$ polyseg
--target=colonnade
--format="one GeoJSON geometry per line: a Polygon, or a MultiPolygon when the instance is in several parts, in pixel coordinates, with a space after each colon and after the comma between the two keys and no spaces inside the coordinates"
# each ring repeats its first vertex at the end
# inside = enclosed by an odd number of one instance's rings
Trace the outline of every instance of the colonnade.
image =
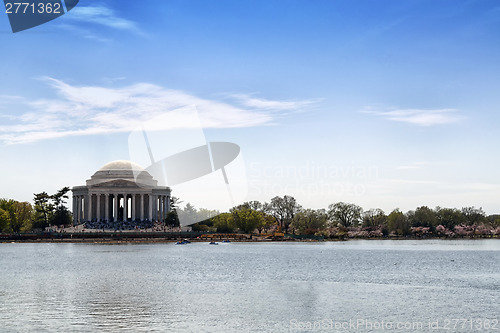
{"type": "Polygon", "coordinates": [[[165,193],[109,193],[95,192],[82,193],[74,193],[73,198],[73,215],[74,223],[78,224],[83,222],[96,220],[117,221],[137,221],[135,220],[163,221],[170,209],[170,196],[165,193]]]}

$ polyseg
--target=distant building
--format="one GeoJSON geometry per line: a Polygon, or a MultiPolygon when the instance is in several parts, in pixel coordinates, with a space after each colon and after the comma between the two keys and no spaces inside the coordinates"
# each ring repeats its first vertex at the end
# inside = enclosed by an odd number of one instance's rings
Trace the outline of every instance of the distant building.
{"type": "Polygon", "coordinates": [[[170,208],[170,199],[171,191],[169,187],[157,185],[157,181],[145,169],[130,161],[119,160],[108,163],[101,168],[87,181],[85,186],[76,186],[72,188],[73,198],[73,218],[75,224],[95,221],[104,223],[115,222],[124,222],[163,221],[170,208]]]}

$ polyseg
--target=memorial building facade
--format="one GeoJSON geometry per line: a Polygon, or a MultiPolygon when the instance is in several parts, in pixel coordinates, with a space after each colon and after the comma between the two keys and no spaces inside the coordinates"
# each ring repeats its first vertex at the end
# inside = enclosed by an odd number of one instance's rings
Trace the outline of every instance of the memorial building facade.
{"type": "Polygon", "coordinates": [[[142,167],[130,161],[121,160],[108,163],[98,170],[86,182],[86,186],[76,186],[72,188],[73,198],[73,218],[75,225],[94,221],[111,222],[160,221],[164,220],[170,208],[170,199],[171,191],[169,187],[163,186],[157,186],[158,182],[142,167]]]}

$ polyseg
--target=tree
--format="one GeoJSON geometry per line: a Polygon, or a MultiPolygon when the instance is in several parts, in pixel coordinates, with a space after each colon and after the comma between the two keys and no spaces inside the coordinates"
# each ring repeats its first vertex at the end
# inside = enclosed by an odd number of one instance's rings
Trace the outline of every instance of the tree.
{"type": "Polygon", "coordinates": [[[477,209],[473,206],[469,207],[463,207],[462,209],[462,213],[465,219],[465,221],[467,225],[472,225],[477,224],[480,222],[484,222],[485,220],[485,216],[486,216],[482,208],[477,209]]]}
{"type": "Polygon", "coordinates": [[[361,215],[363,211],[361,207],[357,205],[341,202],[329,205],[328,215],[331,221],[344,227],[357,226],[361,219],[361,215]]]}
{"type": "Polygon", "coordinates": [[[23,231],[28,231],[32,229],[32,225],[33,209],[30,203],[26,202],[19,202],[15,200],[9,199],[0,199],[0,209],[6,214],[7,218],[2,222],[4,227],[0,226],[0,231],[9,232],[13,232],[17,233],[23,231]]]}
{"type": "Polygon", "coordinates": [[[371,209],[363,213],[362,224],[363,227],[378,227],[378,226],[386,224],[387,217],[382,209],[378,208],[374,209],[371,209]]]}
{"type": "Polygon", "coordinates": [[[8,212],[1,208],[0,209],[0,232],[4,232],[7,233],[12,232],[12,229],[10,225],[10,218],[8,212]]]}
{"type": "Polygon", "coordinates": [[[410,231],[410,227],[406,216],[398,209],[394,209],[388,216],[387,218],[389,231],[394,233],[398,235],[408,235],[410,231]]]}
{"type": "Polygon", "coordinates": [[[436,207],[435,211],[436,215],[437,224],[442,225],[450,230],[451,230],[457,225],[464,223],[465,219],[461,211],[455,208],[446,208],[436,207]]]}
{"type": "Polygon", "coordinates": [[[271,228],[277,224],[276,220],[273,216],[268,214],[264,212],[262,212],[263,220],[264,218],[263,224],[257,226],[257,229],[260,235],[264,230],[266,232],[271,228]]]}
{"type": "Polygon", "coordinates": [[[264,224],[264,218],[261,212],[252,209],[246,208],[241,208],[239,209],[232,209],[232,217],[235,226],[239,228],[243,233],[251,233],[262,225],[264,224]]]}
{"type": "Polygon", "coordinates": [[[438,220],[435,212],[426,206],[421,206],[423,207],[419,207],[414,211],[410,211],[407,215],[409,222],[412,227],[427,227],[434,228],[437,224],[438,220]]]}
{"type": "Polygon", "coordinates": [[[233,215],[230,213],[223,213],[213,217],[212,218],[213,224],[217,231],[217,232],[224,233],[233,233],[235,228],[233,219],[233,215]]]}
{"type": "Polygon", "coordinates": [[[183,224],[184,225],[189,225],[198,222],[197,217],[197,212],[196,208],[189,203],[187,203],[184,209],[178,209],[178,213],[179,219],[183,224]]]}
{"type": "Polygon", "coordinates": [[[55,194],[49,197],[53,203],[53,208],[52,217],[50,220],[50,224],[55,225],[68,225],[72,224],[72,220],[70,212],[65,205],[66,204],[65,199],[69,198],[67,194],[71,189],[68,187],[64,187],[55,194]]]}
{"type": "Polygon", "coordinates": [[[177,212],[175,209],[168,211],[165,220],[165,225],[172,228],[181,226],[180,225],[180,222],[178,217],[177,212]]]}
{"type": "Polygon", "coordinates": [[[40,228],[42,229],[49,226],[49,222],[52,217],[53,212],[54,208],[53,204],[50,202],[51,198],[46,192],[42,192],[37,194],[34,194],[35,214],[33,226],[36,228],[40,228]]]}
{"type": "Polygon", "coordinates": [[[496,214],[492,215],[489,215],[487,218],[488,224],[493,227],[499,227],[500,225],[500,215],[496,214]]]}
{"type": "Polygon", "coordinates": [[[170,209],[173,209],[171,210],[178,208],[179,206],[182,202],[178,197],[172,196],[170,198],[170,209]]]}
{"type": "Polygon", "coordinates": [[[20,228],[17,228],[18,225],[15,210],[16,201],[11,199],[0,199],[0,209],[1,209],[6,213],[7,217],[7,218],[4,223],[4,228],[5,232],[11,232],[13,231],[18,232],[20,228]]]}
{"type": "Polygon", "coordinates": [[[196,215],[197,214],[196,220],[199,221],[203,221],[211,218],[216,216],[221,213],[220,212],[216,210],[210,210],[205,208],[201,208],[197,211],[196,215]]]}
{"type": "Polygon", "coordinates": [[[241,205],[251,209],[258,211],[262,211],[263,209],[263,205],[261,202],[254,200],[255,201],[251,201],[245,202],[241,205]]]}
{"type": "Polygon", "coordinates": [[[292,223],[292,227],[297,230],[301,234],[314,234],[318,231],[326,228],[327,223],[328,219],[328,215],[324,209],[315,210],[311,209],[307,209],[301,211],[296,214],[294,218],[292,223]]]}
{"type": "Polygon", "coordinates": [[[31,231],[33,224],[33,208],[31,204],[27,202],[17,202],[16,200],[15,209],[16,219],[17,225],[13,228],[15,232],[22,232],[31,231]]]}
{"type": "Polygon", "coordinates": [[[273,216],[278,224],[283,229],[285,233],[288,233],[289,226],[293,220],[294,216],[300,211],[301,207],[297,204],[296,199],[290,196],[286,195],[282,197],[277,196],[271,199],[271,202],[268,204],[264,204],[263,210],[273,216]]]}

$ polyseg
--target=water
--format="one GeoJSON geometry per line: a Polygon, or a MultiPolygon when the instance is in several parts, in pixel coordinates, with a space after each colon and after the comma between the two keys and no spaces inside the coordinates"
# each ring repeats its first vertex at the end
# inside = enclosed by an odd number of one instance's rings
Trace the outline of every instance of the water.
{"type": "Polygon", "coordinates": [[[427,241],[363,241],[308,243],[236,243],[213,245],[198,243],[186,245],[162,244],[134,244],[114,245],[92,244],[0,244],[0,332],[269,332],[499,332],[500,326],[500,240],[467,240],[453,241],[431,240],[427,241]]]}

